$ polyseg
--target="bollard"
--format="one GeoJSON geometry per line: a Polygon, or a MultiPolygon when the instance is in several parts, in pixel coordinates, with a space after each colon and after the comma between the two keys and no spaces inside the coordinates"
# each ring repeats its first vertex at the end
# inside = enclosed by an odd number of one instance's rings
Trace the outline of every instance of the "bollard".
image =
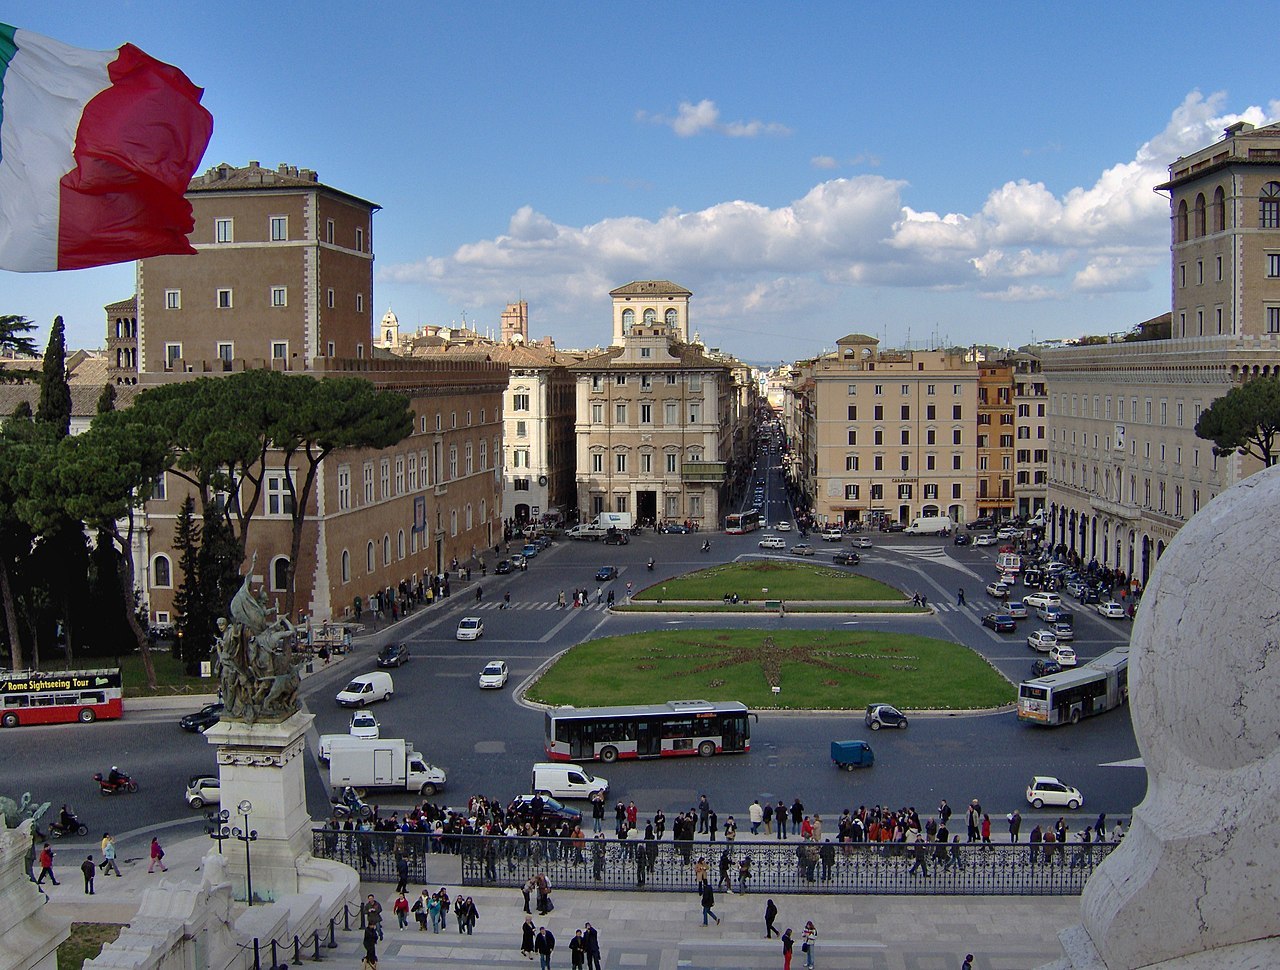
{"type": "Polygon", "coordinates": [[[278,944],[274,937],[271,941],[271,966],[270,970],[287,970],[288,965],[280,963],[278,959],[278,944]]]}
{"type": "Polygon", "coordinates": [[[261,970],[260,957],[260,944],[258,938],[255,937],[253,941],[253,964],[254,970],[261,970]]]}
{"type": "Polygon", "coordinates": [[[335,939],[336,917],[331,917],[329,924],[329,937],[325,947],[332,949],[338,946],[335,939]]]}
{"type": "Polygon", "coordinates": [[[348,904],[344,903],[343,913],[344,919],[344,931],[350,931],[349,910],[348,904]]]}
{"type": "Polygon", "coordinates": [[[313,941],[314,945],[313,962],[318,962],[321,960],[320,949],[320,937],[319,930],[313,930],[313,941]]]}
{"type": "Polygon", "coordinates": [[[293,957],[295,965],[299,964],[301,961],[300,947],[301,947],[299,936],[295,933],[293,944],[294,953],[293,957]]]}

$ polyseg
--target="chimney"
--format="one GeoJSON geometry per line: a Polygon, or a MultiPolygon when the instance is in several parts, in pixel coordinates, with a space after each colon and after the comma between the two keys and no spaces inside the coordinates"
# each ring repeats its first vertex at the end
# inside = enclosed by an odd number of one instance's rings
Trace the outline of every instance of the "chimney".
{"type": "Polygon", "coordinates": [[[259,161],[255,160],[249,160],[248,167],[252,170],[257,170],[260,166],[259,161]]]}

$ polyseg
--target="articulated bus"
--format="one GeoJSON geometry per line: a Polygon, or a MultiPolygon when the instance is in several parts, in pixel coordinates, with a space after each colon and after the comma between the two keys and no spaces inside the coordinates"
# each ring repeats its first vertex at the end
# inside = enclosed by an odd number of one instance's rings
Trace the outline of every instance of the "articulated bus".
{"type": "Polygon", "coordinates": [[[1021,683],[1019,687],[1018,720],[1049,726],[1078,722],[1082,718],[1110,710],[1126,702],[1128,697],[1127,673],[1129,652],[1128,645],[1112,650],[1085,664],[1021,683]]]}
{"type": "Polygon", "coordinates": [[[122,712],[122,686],[121,673],[118,668],[45,672],[0,673],[0,725],[7,727],[26,725],[78,722],[89,723],[99,719],[121,718],[122,712]]]}
{"type": "Polygon", "coordinates": [[[750,719],[755,717],[742,703],[684,700],[655,705],[590,708],[559,707],[547,711],[545,717],[545,750],[549,759],[557,761],[581,761],[650,758],[748,752],[750,747],[750,719]]]}
{"type": "Polygon", "coordinates": [[[726,515],[724,531],[728,534],[741,534],[756,530],[761,527],[761,512],[754,510],[726,515]]]}

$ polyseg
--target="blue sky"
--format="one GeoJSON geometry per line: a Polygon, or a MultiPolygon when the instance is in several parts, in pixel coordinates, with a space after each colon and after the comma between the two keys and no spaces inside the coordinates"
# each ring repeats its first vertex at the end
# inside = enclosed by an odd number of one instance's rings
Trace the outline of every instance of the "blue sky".
{"type": "MultiPolygon", "coordinates": [[[[1273,33],[1274,3],[1223,3],[1208,17],[1202,3],[664,3],[252,3],[233,0],[204,4],[126,0],[118,3],[10,4],[0,19],[84,47],[103,49],[129,42],[182,68],[205,91],[216,129],[200,170],[220,162],[313,167],[325,183],[377,202],[375,319],[392,306],[404,327],[457,322],[495,331],[505,302],[528,299],[533,336],[551,334],[563,348],[609,340],[609,289],[633,279],[666,277],[694,291],[690,322],[707,344],[757,362],[810,356],[855,330],[880,335],[891,344],[1006,343],[1122,330],[1169,308],[1167,201],[1151,191],[1174,158],[1208,144],[1238,117],[1261,125],[1280,117],[1280,91],[1257,38],[1273,33]]],[[[129,265],[61,274],[0,274],[0,311],[30,316],[44,335],[54,314],[65,315],[70,346],[104,345],[103,305],[133,293],[133,267],[129,265]]]]}

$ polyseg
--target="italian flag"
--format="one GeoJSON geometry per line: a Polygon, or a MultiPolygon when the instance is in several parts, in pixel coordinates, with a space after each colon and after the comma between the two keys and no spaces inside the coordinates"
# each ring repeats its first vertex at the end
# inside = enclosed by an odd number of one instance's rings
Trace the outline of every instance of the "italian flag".
{"type": "Polygon", "coordinates": [[[179,69],[155,60],[131,44],[106,52],[84,50],[0,23],[0,268],[24,272],[76,269],[158,255],[195,253],[186,236],[193,230],[192,210],[184,195],[212,134],[212,116],[199,104],[202,93],[179,69]]]}

